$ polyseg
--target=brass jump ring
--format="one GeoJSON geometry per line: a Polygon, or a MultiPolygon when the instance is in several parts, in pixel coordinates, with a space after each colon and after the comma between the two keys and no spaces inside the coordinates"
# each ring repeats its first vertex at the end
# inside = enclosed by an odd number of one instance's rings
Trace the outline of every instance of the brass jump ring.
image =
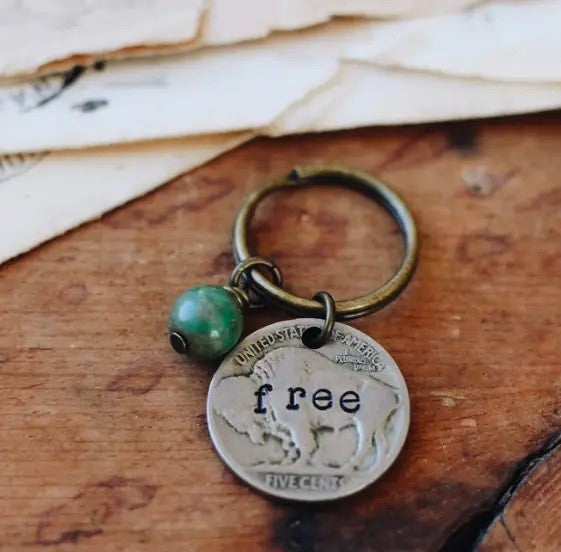
{"type": "Polygon", "coordinates": [[[251,301],[245,292],[245,288],[250,280],[256,274],[267,280],[256,268],[260,266],[268,268],[273,278],[274,285],[282,289],[283,277],[279,267],[272,260],[265,257],[257,256],[251,256],[237,263],[231,274],[228,286],[234,290],[243,290],[242,301],[251,309],[262,308],[263,304],[260,302],[251,301]],[[244,276],[249,276],[245,283],[241,281],[244,276]]]}
{"type": "Polygon", "coordinates": [[[303,334],[302,338],[305,345],[311,348],[318,348],[324,345],[330,338],[333,330],[335,319],[335,302],[331,294],[325,291],[320,291],[313,296],[313,300],[320,301],[324,306],[325,316],[325,322],[322,328],[312,327],[306,329],[303,334]]]}
{"type": "MultiPolygon", "coordinates": [[[[248,245],[248,236],[251,219],[259,203],[267,196],[275,191],[316,184],[340,185],[354,189],[370,197],[388,211],[396,222],[402,234],[404,242],[404,255],[400,265],[395,274],[379,288],[368,294],[356,298],[335,302],[335,317],[341,320],[354,318],[372,313],[394,300],[403,290],[413,275],[418,255],[418,237],[415,222],[406,205],[392,189],[373,176],[339,167],[308,166],[295,169],[287,175],[256,190],[247,197],[235,220],[232,243],[234,259],[238,262],[243,262],[252,257],[248,245]]],[[[303,298],[290,293],[255,270],[251,270],[249,282],[251,289],[264,300],[292,313],[305,316],[321,317],[325,310],[324,304],[319,300],[303,298]]]]}

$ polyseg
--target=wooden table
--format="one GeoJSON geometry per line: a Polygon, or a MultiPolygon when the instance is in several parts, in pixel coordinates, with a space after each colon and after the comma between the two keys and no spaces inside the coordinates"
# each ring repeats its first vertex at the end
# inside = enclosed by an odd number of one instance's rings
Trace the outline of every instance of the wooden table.
{"type": "MultiPolygon", "coordinates": [[[[0,412],[0,549],[210,551],[382,551],[421,550],[548,551],[561,549],[561,453],[558,444],[561,414],[561,115],[470,123],[356,131],[270,140],[255,140],[146,196],[0,267],[0,412]],[[396,358],[408,383],[412,402],[412,423],[408,441],[398,461],[380,481],[352,499],[315,506],[273,502],[240,483],[215,455],[205,425],[205,396],[212,369],[183,360],[168,347],[165,317],[178,292],[197,283],[225,283],[232,267],[228,243],[234,214],[246,192],[299,163],[334,162],[379,174],[400,192],[416,216],[422,240],[420,264],[411,286],[391,307],[352,324],[380,341],[396,358]]],[[[325,287],[339,299],[367,291],[390,275],[400,257],[400,238],[391,220],[379,207],[346,190],[324,188],[319,195],[309,188],[266,200],[254,226],[256,249],[278,261],[291,288],[308,296],[325,287]]],[[[247,319],[247,332],[287,316],[271,309],[247,319]]]]}

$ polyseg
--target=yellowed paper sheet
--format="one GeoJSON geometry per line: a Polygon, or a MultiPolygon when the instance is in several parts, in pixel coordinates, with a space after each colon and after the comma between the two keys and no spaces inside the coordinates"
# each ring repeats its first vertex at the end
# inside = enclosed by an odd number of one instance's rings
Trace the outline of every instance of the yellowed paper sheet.
{"type": "Polygon", "coordinates": [[[519,83],[497,82],[386,68],[353,62],[347,62],[342,67],[336,78],[316,93],[291,108],[270,126],[266,133],[273,135],[323,131],[373,125],[387,125],[452,120],[531,112],[561,107],[561,83],[519,83]]]}
{"type": "Polygon", "coordinates": [[[51,238],[67,231],[151,190],[178,175],[204,163],[251,137],[247,133],[237,134],[192,138],[154,143],[77,151],[7,156],[0,156],[0,236],[0,263],[26,251],[51,238]]]}
{"type": "Polygon", "coordinates": [[[266,127],[290,106],[330,79],[337,71],[339,50],[358,38],[361,26],[348,23],[303,34],[289,40],[277,37],[265,41],[149,60],[133,60],[109,64],[103,69],[76,70],[24,85],[19,84],[0,87],[0,153],[9,153],[86,147],[159,138],[226,132],[266,127]]]}
{"type": "Polygon", "coordinates": [[[561,49],[561,2],[557,0],[526,0],[524,1],[494,2],[483,5],[468,12],[443,15],[414,20],[378,24],[372,26],[370,36],[347,53],[350,59],[370,61],[378,65],[467,77],[476,77],[497,81],[561,82],[561,65],[558,60],[561,49]]]}
{"type": "Polygon", "coordinates": [[[39,72],[43,74],[69,69],[78,64],[89,66],[97,60],[139,57],[184,51],[207,46],[220,45],[262,38],[276,31],[288,31],[325,23],[336,16],[347,16],[381,18],[403,18],[461,10],[477,4],[476,0],[272,0],[264,4],[262,0],[207,0],[206,5],[203,0],[125,0],[116,3],[110,0],[90,0],[86,2],[59,0],[36,2],[29,0],[8,0],[0,5],[0,79],[39,72]]]}
{"type": "Polygon", "coordinates": [[[347,16],[377,18],[405,18],[458,11],[480,3],[476,0],[299,0],[277,0],[268,2],[264,8],[263,0],[210,0],[207,15],[201,27],[201,35],[198,44],[204,46],[234,43],[250,39],[263,38],[275,31],[286,31],[304,28],[326,22],[337,16],[347,16]]]}
{"type": "Polygon", "coordinates": [[[363,16],[375,18],[412,18],[429,15],[435,15],[463,10],[482,3],[486,0],[326,0],[322,3],[333,13],[340,15],[350,15],[363,16]]]}
{"type": "Polygon", "coordinates": [[[8,75],[34,72],[39,67],[51,61],[75,55],[108,52],[122,48],[140,45],[170,44],[195,39],[204,8],[204,0],[123,0],[118,2],[107,0],[3,0],[0,4],[0,75],[8,75]]]}
{"type": "MultiPolygon", "coordinates": [[[[323,98],[334,81],[338,81],[347,64],[364,57],[373,68],[364,89],[354,93],[376,98],[376,105],[351,101],[349,93],[342,94],[340,103],[328,117],[335,121],[335,112],[344,112],[340,127],[374,124],[390,124],[506,114],[558,107],[558,84],[527,81],[528,86],[507,86],[496,79],[443,78],[439,80],[429,76],[438,72],[383,73],[378,69],[376,47],[386,43],[375,30],[387,28],[383,24],[368,22],[340,22],[324,28],[269,38],[260,42],[212,49],[190,54],[143,61],[138,60],[110,64],[103,70],[75,71],[27,85],[0,86],[0,129],[10,129],[0,133],[0,152],[6,153],[87,147],[116,143],[250,129],[265,133],[267,128],[292,106],[307,106],[310,98],[323,98]]],[[[556,63],[551,63],[551,74],[559,73],[557,82],[561,82],[561,74],[556,63]]],[[[481,68],[493,54],[479,57],[481,68]]],[[[299,132],[299,124],[292,124],[293,132],[299,132]]],[[[334,122],[327,128],[338,128],[334,122]]],[[[302,115],[309,119],[312,113],[302,115]]],[[[509,54],[515,56],[515,48],[509,54]]]]}

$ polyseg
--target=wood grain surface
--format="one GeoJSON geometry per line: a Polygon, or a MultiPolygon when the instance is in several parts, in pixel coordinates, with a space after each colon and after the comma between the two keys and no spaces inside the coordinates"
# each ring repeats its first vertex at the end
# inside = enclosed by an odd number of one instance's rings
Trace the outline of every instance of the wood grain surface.
{"type": "MultiPolygon", "coordinates": [[[[561,426],[561,308],[561,119],[560,115],[461,124],[366,130],[268,140],[256,140],[171,183],[0,268],[0,550],[293,551],[340,551],[511,550],[561,550],[560,530],[538,530],[541,518],[554,525],[561,512],[556,438],[561,426]],[[352,499],[313,506],[271,501],[240,483],[215,455],[205,426],[205,398],[213,367],[183,360],[167,345],[166,316],[173,299],[181,290],[199,283],[225,283],[233,266],[228,244],[234,215],[246,192],[293,166],[313,162],[339,163],[380,175],[403,196],[417,219],[422,241],[419,268],[407,291],[383,312],[351,323],[376,339],[395,357],[408,383],[412,402],[412,423],[407,443],[397,462],[381,480],[352,499]],[[522,494],[522,507],[512,507],[522,494]],[[504,518],[507,532],[496,524],[504,518]]],[[[255,250],[276,259],[290,288],[306,296],[325,288],[341,299],[364,292],[387,279],[400,259],[400,239],[392,220],[379,208],[352,191],[318,187],[270,197],[259,211],[254,226],[255,250]]],[[[288,316],[272,309],[247,317],[247,332],[288,316]]]]}
{"type": "Polygon", "coordinates": [[[502,497],[493,522],[487,532],[483,534],[479,548],[480,552],[519,552],[523,550],[559,550],[561,541],[561,525],[559,521],[559,504],[561,504],[561,449],[556,438],[554,447],[528,462],[528,464],[514,480],[502,497]]]}

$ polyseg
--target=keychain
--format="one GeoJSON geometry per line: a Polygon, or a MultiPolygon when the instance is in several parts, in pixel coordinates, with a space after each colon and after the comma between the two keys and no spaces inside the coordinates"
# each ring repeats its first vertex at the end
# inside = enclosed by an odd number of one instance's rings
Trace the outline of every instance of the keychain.
{"type": "Polygon", "coordinates": [[[276,497],[305,501],[331,500],[354,494],[376,480],[390,467],[403,446],[409,426],[410,411],[408,391],[401,372],[392,357],[369,335],[335,320],[347,320],[367,315],[385,306],[402,292],[415,270],[418,246],[415,222],[404,203],[392,190],[370,175],[335,167],[310,166],[296,169],[286,176],[256,190],[248,196],[235,221],[232,243],[235,266],[228,286],[201,286],[185,291],[174,303],[169,319],[170,341],[176,352],[207,360],[224,358],[211,380],[207,401],[207,421],[214,446],[225,463],[243,480],[258,490],[276,497]],[[312,299],[299,297],[284,289],[281,271],[273,261],[250,253],[247,243],[250,222],[258,203],[271,193],[295,187],[320,184],[337,185],[352,188],[373,199],[387,210],[396,221],[404,239],[404,257],[395,275],[377,290],[357,298],[337,302],[325,291],[318,292],[312,299]],[[243,310],[269,304],[301,317],[271,324],[256,331],[238,343],[243,329],[243,310]],[[271,279],[264,276],[259,267],[269,270],[271,279]]]}

